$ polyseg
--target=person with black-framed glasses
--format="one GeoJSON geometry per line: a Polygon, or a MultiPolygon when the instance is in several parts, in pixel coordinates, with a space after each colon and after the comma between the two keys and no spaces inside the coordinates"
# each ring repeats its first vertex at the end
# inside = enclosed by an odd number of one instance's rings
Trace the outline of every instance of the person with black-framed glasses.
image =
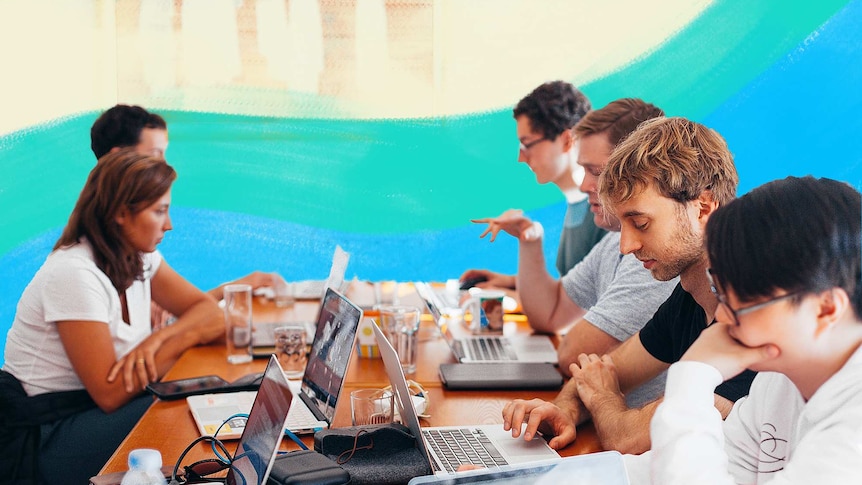
{"type": "MultiPolygon", "coordinates": [[[[544,83],[520,100],[513,110],[519,146],[517,162],[526,164],[535,175],[537,183],[544,185],[550,183],[556,186],[566,198],[567,208],[557,254],[556,267],[560,275],[564,275],[577,263],[582,260],[608,231],[595,224],[590,212],[586,194],[580,190],[579,184],[583,178],[583,169],[576,164],[577,152],[573,128],[591,109],[591,103],[585,95],[570,83],[559,80],[544,83]]],[[[505,289],[512,295],[517,286],[516,275],[507,275],[484,269],[469,269],[460,276],[461,281],[468,284],[472,283],[479,287],[505,289]]],[[[519,215],[526,217],[518,210],[519,215]]]]}
{"type": "Polygon", "coordinates": [[[670,366],[664,403],[658,407],[651,425],[653,452],[630,462],[650,462],[649,475],[630,473],[633,483],[685,484],[694,483],[769,483],[796,484],[858,482],[862,460],[862,257],[862,200],[858,191],[845,183],[827,179],[789,177],[763,185],[715,212],[707,223],[706,243],[710,265],[708,275],[719,302],[715,324],[706,329],[676,364],[670,366]],[[723,424],[709,404],[712,387],[746,369],[761,371],[754,380],[749,396],[738,401],[723,424]]]}

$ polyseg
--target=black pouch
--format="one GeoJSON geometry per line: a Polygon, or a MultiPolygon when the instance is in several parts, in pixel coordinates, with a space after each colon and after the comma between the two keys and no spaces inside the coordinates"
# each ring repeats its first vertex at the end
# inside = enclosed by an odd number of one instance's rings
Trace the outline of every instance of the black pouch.
{"type": "Polygon", "coordinates": [[[407,427],[396,423],[380,425],[371,425],[322,430],[314,434],[314,449],[339,464],[350,473],[351,485],[375,484],[386,485],[405,484],[414,477],[432,474],[428,458],[417,445],[416,439],[407,427]]]}
{"type": "Polygon", "coordinates": [[[268,485],[299,485],[304,484],[327,485],[342,485],[351,483],[351,477],[348,472],[331,460],[321,454],[311,450],[299,450],[280,455],[276,458],[268,481],[268,485]]]}

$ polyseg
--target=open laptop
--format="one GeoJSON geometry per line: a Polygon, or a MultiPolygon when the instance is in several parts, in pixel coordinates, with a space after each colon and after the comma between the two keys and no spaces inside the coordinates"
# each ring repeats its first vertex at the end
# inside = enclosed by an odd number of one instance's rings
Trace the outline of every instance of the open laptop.
{"type": "MultiPolygon", "coordinates": [[[[355,336],[363,311],[339,292],[328,288],[318,315],[316,331],[306,368],[301,382],[294,384],[296,393],[300,399],[293,399],[286,427],[294,433],[309,434],[321,429],[328,428],[334,416],[337,402],[343,387],[344,379],[354,346],[355,336]]],[[[189,396],[186,400],[202,435],[212,434],[219,425],[234,413],[246,413],[254,400],[254,392],[243,392],[189,396]]],[[[235,418],[223,427],[218,436],[222,439],[238,438],[245,425],[244,418],[235,418]]]]}
{"type": "Polygon", "coordinates": [[[391,386],[395,395],[396,406],[404,424],[408,426],[414,436],[423,438],[416,440],[420,449],[428,458],[435,475],[453,474],[459,465],[472,463],[490,468],[523,463],[556,460],[560,458],[556,451],[550,448],[542,437],[537,437],[530,441],[520,438],[513,438],[510,433],[504,430],[501,424],[491,425],[436,427],[421,428],[397,354],[378,326],[372,326],[391,386]]]}
{"type": "Polygon", "coordinates": [[[622,455],[615,451],[606,451],[569,457],[551,463],[523,465],[465,472],[452,476],[442,477],[429,475],[411,479],[408,485],[438,484],[453,485],[479,484],[508,485],[519,485],[525,483],[531,483],[535,485],[556,485],[563,483],[570,485],[630,485],[622,455]]]}
{"type": "Polygon", "coordinates": [[[454,336],[450,328],[448,319],[443,318],[443,312],[435,299],[433,289],[428,283],[418,282],[413,282],[417,292],[424,301],[443,337],[456,359],[462,363],[487,362],[532,362],[558,364],[557,352],[549,337],[544,335],[523,335],[510,337],[499,335],[475,335],[460,337],[454,336]]]}
{"type": "Polygon", "coordinates": [[[268,364],[262,382],[248,416],[229,471],[225,483],[230,485],[249,484],[261,485],[267,483],[282,437],[282,433],[293,398],[292,393],[277,361],[273,355],[268,364]]]}
{"type": "Polygon", "coordinates": [[[333,288],[340,291],[344,282],[344,278],[350,255],[346,252],[337,244],[333,256],[329,276],[324,280],[305,280],[290,283],[291,291],[291,296],[297,299],[318,299],[323,297],[327,288],[333,288]]]}
{"type": "MultiPolygon", "coordinates": [[[[341,292],[345,284],[344,278],[350,255],[337,245],[334,253],[329,275],[326,280],[310,280],[288,283],[291,296],[296,299],[322,299],[325,295],[326,289],[331,288],[341,292]]],[[[265,323],[257,323],[253,325],[250,351],[253,357],[266,358],[275,351],[274,328],[285,324],[285,322],[269,322],[265,323]]],[[[312,340],[313,334],[309,333],[308,341],[312,340]]],[[[311,333],[314,329],[309,329],[311,333]]]]}

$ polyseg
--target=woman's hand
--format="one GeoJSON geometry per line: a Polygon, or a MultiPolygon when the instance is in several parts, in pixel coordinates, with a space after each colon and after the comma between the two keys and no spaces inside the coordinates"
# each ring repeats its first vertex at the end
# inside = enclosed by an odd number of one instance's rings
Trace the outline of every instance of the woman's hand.
{"type": "Polygon", "coordinates": [[[145,388],[148,383],[155,381],[159,378],[155,359],[155,355],[164,341],[163,332],[155,332],[118,360],[111,368],[107,377],[109,383],[114,382],[122,374],[125,390],[130,393],[135,390],[136,385],[145,388]]]}

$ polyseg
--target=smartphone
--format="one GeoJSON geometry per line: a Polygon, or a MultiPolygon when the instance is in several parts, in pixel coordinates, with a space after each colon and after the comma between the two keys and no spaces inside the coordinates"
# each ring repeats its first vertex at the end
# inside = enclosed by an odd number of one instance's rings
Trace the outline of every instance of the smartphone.
{"type": "Polygon", "coordinates": [[[149,383],[146,387],[148,391],[155,395],[160,399],[165,400],[170,400],[183,398],[191,395],[216,392],[229,386],[230,383],[218,376],[214,375],[205,376],[175,380],[149,383]]]}

